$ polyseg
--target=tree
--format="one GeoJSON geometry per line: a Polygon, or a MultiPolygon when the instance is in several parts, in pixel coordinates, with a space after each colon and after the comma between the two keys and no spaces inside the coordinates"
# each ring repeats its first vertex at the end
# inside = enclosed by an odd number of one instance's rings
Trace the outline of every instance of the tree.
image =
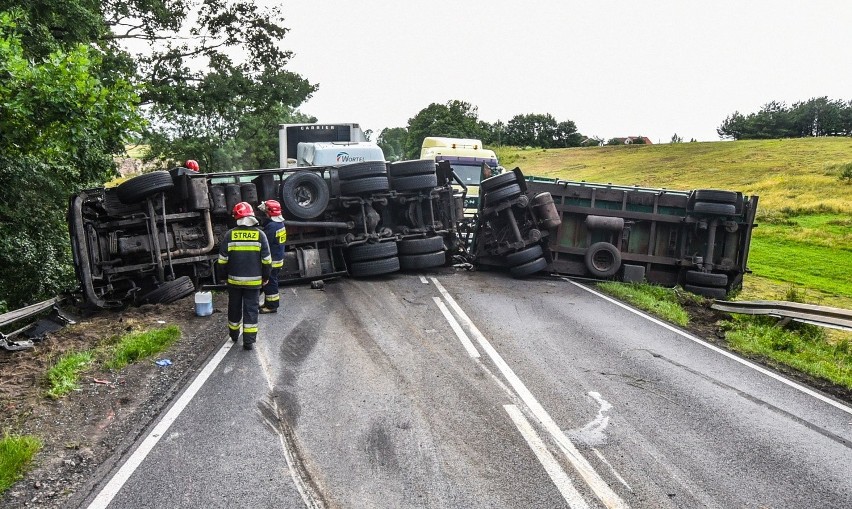
{"type": "Polygon", "coordinates": [[[584,138],[577,130],[576,125],[573,121],[566,121],[557,123],[556,119],[550,114],[527,114],[523,115],[517,115],[508,122],[506,128],[505,143],[517,146],[529,146],[545,148],[559,148],[580,146],[584,138]]]}
{"type": "Polygon", "coordinates": [[[671,138],[671,143],[681,143],[683,142],[683,138],[677,135],[679,134],[675,133],[674,133],[671,138]]]}
{"type": "Polygon", "coordinates": [[[405,147],[405,157],[410,159],[417,158],[424,138],[430,136],[434,136],[481,139],[484,133],[478,119],[478,108],[466,102],[452,99],[445,104],[432,103],[418,113],[408,121],[408,136],[405,147]]]}
{"type": "Polygon", "coordinates": [[[52,42],[45,36],[35,49],[54,48],[41,59],[35,59],[23,41],[32,35],[32,23],[23,10],[11,12],[0,12],[0,71],[5,76],[0,85],[0,186],[4,191],[0,206],[0,292],[12,307],[32,302],[71,286],[73,279],[65,214],[69,195],[81,188],[97,185],[115,174],[112,155],[123,149],[126,133],[138,131],[143,123],[137,111],[138,98],[135,87],[118,76],[106,83],[98,78],[104,74],[101,53],[83,44],[52,42]]]}
{"type": "Polygon", "coordinates": [[[406,128],[402,127],[396,127],[394,128],[387,128],[382,130],[377,139],[377,143],[384,153],[386,160],[391,161],[398,161],[404,159],[406,145],[408,137],[408,132],[406,128]]]}
{"type": "Polygon", "coordinates": [[[721,138],[736,139],[763,139],[820,136],[852,136],[852,103],[821,97],[795,103],[792,107],[787,107],[783,102],[771,101],[765,105],[757,112],[746,115],[736,112],[726,118],[716,131],[721,138]]]}

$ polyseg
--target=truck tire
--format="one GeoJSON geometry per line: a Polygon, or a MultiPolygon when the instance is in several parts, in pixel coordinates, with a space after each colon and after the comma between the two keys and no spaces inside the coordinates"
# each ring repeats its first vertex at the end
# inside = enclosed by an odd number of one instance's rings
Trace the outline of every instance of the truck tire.
{"type": "Polygon", "coordinates": [[[543,255],[543,251],[540,245],[534,245],[517,252],[511,253],[506,255],[505,260],[508,267],[513,267],[527,263],[543,255]]]}
{"type": "Polygon", "coordinates": [[[247,182],[240,184],[240,189],[241,197],[242,201],[251,204],[254,208],[259,204],[258,197],[257,188],[255,184],[247,182]]]}
{"type": "Polygon", "coordinates": [[[355,180],[367,177],[387,176],[387,168],[384,162],[380,161],[367,161],[351,164],[338,166],[338,176],[341,181],[348,181],[355,180]]]}
{"type": "Polygon", "coordinates": [[[727,292],[725,288],[708,287],[696,285],[684,284],[683,287],[686,291],[709,298],[717,299],[721,300],[727,298],[727,292]]]}
{"type": "Polygon", "coordinates": [[[391,257],[382,259],[351,263],[349,269],[351,275],[355,277],[362,277],[373,276],[391,273],[399,271],[400,267],[400,262],[398,257],[391,257]]]}
{"type": "Polygon", "coordinates": [[[693,207],[693,212],[697,214],[724,216],[731,216],[736,215],[736,209],[735,205],[722,203],[702,202],[696,202],[693,207]]]}
{"type": "Polygon", "coordinates": [[[431,253],[408,255],[403,255],[399,257],[400,267],[403,270],[412,270],[429,268],[441,266],[446,263],[446,254],[443,250],[431,253]]]}
{"type": "Polygon", "coordinates": [[[483,193],[503,187],[517,182],[517,178],[514,172],[508,172],[484,179],[480,183],[480,188],[483,193]]]}
{"type": "Polygon", "coordinates": [[[608,242],[598,242],[590,246],[586,251],[584,259],[587,270],[596,277],[605,278],[613,276],[619,269],[621,265],[621,254],[616,246],[608,242]]]}
{"type": "Polygon", "coordinates": [[[490,191],[485,194],[485,206],[492,206],[509,199],[517,197],[521,194],[521,187],[517,184],[510,184],[506,186],[495,190],[490,191]]]}
{"type": "Polygon", "coordinates": [[[547,262],[542,256],[529,262],[510,268],[511,275],[516,278],[522,278],[544,270],[547,266],[547,262]]]}
{"type": "Polygon", "coordinates": [[[349,196],[354,196],[379,192],[385,192],[389,190],[388,178],[385,176],[369,177],[353,180],[340,182],[340,190],[342,195],[349,196]]]}
{"type": "Polygon", "coordinates": [[[426,189],[432,189],[437,187],[437,176],[434,172],[430,174],[409,176],[393,178],[391,182],[392,189],[399,191],[406,191],[426,189]]]}
{"type": "Polygon", "coordinates": [[[349,248],[347,252],[351,262],[356,262],[380,259],[391,257],[396,257],[398,253],[397,242],[381,242],[379,243],[368,243],[356,245],[349,248]]]}
{"type": "Polygon", "coordinates": [[[281,187],[281,201],[287,211],[293,216],[299,219],[312,219],[321,215],[325,210],[329,202],[330,196],[329,190],[325,181],[320,175],[309,171],[301,171],[288,176],[281,187]]]}
{"type": "Polygon", "coordinates": [[[701,286],[714,287],[726,287],[728,283],[728,275],[721,273],[708,273],[691,270],[686,272],[685,277],[686,282],[701,286]]]}
{"type": "Polygon", "coordinates": [[[425,159],[423,160],[415,160],[395,162],[388,165],[388,172],[391,178],[404,177],[418,175],[428,175],[436,173],[436,163],[432,160],[425,159]]]}
{"type": "Polygon", "coordinates": [[[152,195],[171,190],[174,186],[172,177],[167,171],[156,171],[149,173],[137,176],[118,185],[116,188],[117,195],[120,201],[125,204],[132,204],[137,203],[152,195]]]}
{"type": "Polygon", "coordinates": [[[147,293],[140,298],[140,302],[144,304],[154,304],[158,303],[167,304],[173,302],[189,295],[195,291],[195,287],[192,279],[188,276],[183,276],[171,281],[167,281],[155,289],[147,293]]]}
{"type": "Polygon", "coordinates": [[[732,204],[736,204],[738,200],[738,196],[736,192],[720,190],[706,189],[700,189],[693,192],[696,201],[720,203],[732,204]]]}
{"type": "Polygon", "coordinates": [[[142,209],[139,202],[131,204],[126,204],[121,201],[118,196],[115,188],[106,188],[104,192],[103,206],[108,215],[115,217],[123,217],[134,213],[141,212],[142,209]]]}
{"type": "Polygon", "coordinates": [[[409,255],[431,253],[444,249],[444,239],[440,236],[433,236],[435,237],[407,239],[399,241],[398,246],[399,255],[409,255]]]}

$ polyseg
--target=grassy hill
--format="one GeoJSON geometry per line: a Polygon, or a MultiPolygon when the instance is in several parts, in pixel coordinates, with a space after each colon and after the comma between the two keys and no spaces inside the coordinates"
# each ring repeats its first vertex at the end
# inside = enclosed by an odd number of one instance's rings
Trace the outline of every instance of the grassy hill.
{"type": "Polygon", "coordinates": [[[617,146],[564,149],[531,149],[501,148],[497,150],[502,165],[508,168],[520,167],[525,174],[597,182],[686,190],[700,188],[728,189],[759,196],[758,215],[759,226],[755,231],[749,265],[755,274],[746,279],[743,298],[783,299],[791,287],[804,292],[807,301],[852,308],[852,182],[840,178],[846,165],[852,165],[852,141],[848,138],[810,138],[776,140],[617,146]]]}

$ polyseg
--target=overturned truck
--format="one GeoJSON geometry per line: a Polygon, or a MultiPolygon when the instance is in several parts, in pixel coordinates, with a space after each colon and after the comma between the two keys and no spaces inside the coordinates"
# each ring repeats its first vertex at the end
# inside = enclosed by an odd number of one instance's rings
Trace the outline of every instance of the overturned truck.
{"type": "Polygon", "coordinates": [[[448,163],[417,160],[392,163],[373,161],[333,166],[302,167],[210,174],[201,174],[182,168],[139,175],[112,188],[87,189],[71,197],[68,216],[74,262],[84,304],[101,308],[172,301],[190,294],[198,287],[223,284],[216,267],[219,237],[234,224],[229,211],[241,200],[255,205],[270,198],[281,201],[288,233],[284,265],[279,279],[282,284],[340,276],[370,277],[405,270],[422,270],[449,264],[460,256],[479,267],[507,268],[514,277],[524,277],[543,271],[602,279],[649,282],[671,286],[681,283],[687,290],[719,299],[743,282],[758,197],[744,197],[741,193],[715,190],[676,191],[527,178],[517,169],[481,181],[479,210],[473,221],[464,217],[465,187],[448,163]]]}

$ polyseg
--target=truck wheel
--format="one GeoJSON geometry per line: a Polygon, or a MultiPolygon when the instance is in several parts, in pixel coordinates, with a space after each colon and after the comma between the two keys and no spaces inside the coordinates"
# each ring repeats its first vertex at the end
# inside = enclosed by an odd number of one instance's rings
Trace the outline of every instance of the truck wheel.
{"type": "Polygon", "coordinates": [[[683,287],[686,291],[709,298],[718,299],[725,299],[727,296],[727,292],[725,288],[720,288],[700,286],[696,285],[684,284],[683,287]]]}
{"type": "Polygon", "coordinates": [[[312,219],[321,215],[325,210],[329,202],[330,194],[325,181],[320,175],[309,171],[301,171],[288,176],[281,187],[281,199],[282,203],[289,213],[300,219],[312,219]]]}
{"type": "Polygon", "coordinates": [[[736,215],[736,208],[734,204],[705,202],[696,202],[693,207],[693,212],[697,214],[727,216],[731,216],[736,215]]]}
{"type": "Polygon", "coordinates": [[[167,171],[155,171],[150,173],[137,176],[120,184],[116,188],[116,192],[120,201],[125,204],[132,204],[137,203],[152,195],[170,190],[175,186],[171,176],[167,171]]]}
{"type": "Polygon", "coordinates": [[[720,190],[706,189],[700,189],[693,192],[696,201],[720,203],[732,204],[736,204],[738,200],[738,196],[736,192],[720,190]]]}
{"type": "Polygon", "coordinates": [[[508,172],[484,179],[480,183],[480,188],[483,193],[503,187],[517,182],[517,178],[514,172],[508,172]]]}
{"type": "Polygon", "coordinates": [[[391,257],[382,259],[351,263],[349,268],[351,276],[358,277],[362,277],[386,274],[399,271],[400,267],[400,262],[398,257],[391,257]]]}
{"type": "Polygon", "coordinates": [[[413,160],[409,161],[403,161],[391,163],[388,166],[388,173],[392,178],[403,177],[418,175],[428,175],[436,173],[436,163],[432,160],[413,160]]]}
{"type": "Polygon", "coordinates": [[[511,275],[516,278],[522,278],[544,270],[547,266],[547,262],[542,256],[529,262],[510,268],[511,275]]]}
{"type": "Polygon", "coordinates": [[[359,195],[377,192],[386,192],[389,188],[388,179],[385,175],[378,177],[369,177],[348,181],[340,181],[340,190],[342,195],[351,196],[359,195]]]}
{"type": "Polygon", "coordinates": [[[486,192],[485,197],[485,205],[490,206],[495,205],[500,202],[513,198],[521,194],[521,187],[517,184],[510,184],[506,186],[492,191],[486,192]]]}
{"type": "Polygon", "coordinates": [[[349,181],[369,177],[387,176],[387,168],[384,162],[380,161],[368,161],[344,165],[337,167],[340,181],[349,181]]]}
{"type": "Polygon", "coordinates": [[[407,255],[431,253],[444,249],[444,239],[440,236],[435,236],[433,237],[407,239],[403,240],[398,243],[399,255],[407,255]]]}
{"type": "Polygon", "coordinates": [[[542,256],[543,255],[543,251],[540,245],[534,245],[520,251],[512,253],[506,255],[505,260],[508,267],[513,267],[524,264],[542,256]]]}
{"type": "Polygon", "coordinates": [[[620,252],[616,246],[607,242],[598,242],[590,246],[585,253],[585,264],[590,273],[596,277],[603,278],[609,277],[615,274],[619,269],[621,265],[621,256],[620,252]]]}
{"type": "Polygon", "coordinates": [[[104,192],[103,206],[108,215],[115,217],[120,217],[129,215],[136,213],[141,212],[142,208],[138,202],[131,204],[126,204],[121,201],[118,196],[115,188],[106,188],[104,192]]]}
{"type": "Polygon", "coordinates": [[[167,281],[155,289],[142,296],[140,302],[144,304],[154,304],[158,303],[167,304],[173,302],[189,295],[195,291],[195,287],[192,279],[188,276],[183,276],[171,281],[167,281]]]}
{"type": "Polygon", "coordinates": [[[379,259],[398,256],[397,242],[381,242],[379,243],[368,243],[356,245],[349,248],[347,252],[351,262],[355,262],[379,259]]]}
{"type": "Polygon", "coordinates": [[[409,176],[393,178],[391,182],[392,188],[397,191],[407,191],[425,189],[431,189],[437,187],[437,176],[434,172],[430,174],[409,176]]]}
{"type": "Polygon", "coordinates": [[[728,277],[726,274],[718,273],[708,273],[691,270],[686,272],[685,279],[687,283],[693,283],[700,286],[717,287],[726,287],[728,283],[728,277]]]}
{"type": "Polygon", "coordinates": [[[412,270],[429,268],[441,266],[446,263],[446,254],[443,250],[435,252],[423,254],[403,255],[399,257],[400,264],[400,268],[404,270],[412,270]]]}

